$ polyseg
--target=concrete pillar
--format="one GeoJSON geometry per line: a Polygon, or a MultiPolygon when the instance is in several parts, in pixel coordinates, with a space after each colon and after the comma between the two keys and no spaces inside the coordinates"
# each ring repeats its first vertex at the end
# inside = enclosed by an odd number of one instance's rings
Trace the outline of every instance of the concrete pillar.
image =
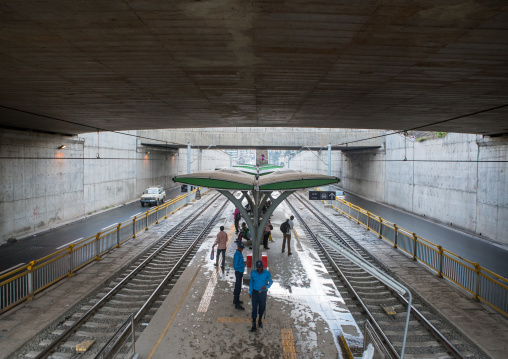
{"type": "MultiPolygon", "coordinates": [[[[331,158],[331,145],[329,142],[328,147],[328,176],[331,176],[331,167],[332,163],[331,158]]],[[[328,191],[332,191],[332,187],[330,184],[328,187],[328,191]]],[[[329,201],[329,203],[332,203],[332,201],[329,201]]]]}
{"type": "MultiPolygon", "coordinates": [[[[191,172],[191,144],[189,141],[187,144],[187,174],[190,174],[191,172]]],[[[190,189],[191,187],[188,183],[187,188],[187,192],[186,203],[189,203],[190,199],[190,189]]]]}

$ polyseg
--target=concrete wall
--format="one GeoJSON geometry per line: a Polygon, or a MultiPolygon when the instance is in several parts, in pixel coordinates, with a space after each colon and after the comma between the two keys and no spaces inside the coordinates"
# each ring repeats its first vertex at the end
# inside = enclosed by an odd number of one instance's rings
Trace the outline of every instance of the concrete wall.
{"type": "Polygon", "coordinates": [[[85,214],[84,174],[84,162],[83,157],[84,141],[76,137],[71,138],[23,132],[0,130],[0,222],[1,234],[0,243],[4,242],[9,237],[44,229],[55,224],[85,214]],[[67,145],[66,150],[57,150],[62,143],[67,145]]]}
{"type": "MultiPolygon", "coordinates": [[[[177,185],[171,179],[179,172],[186,171],[186,156],[162,150],[149,150],[140,144],[142,140],[135,137],[112,133],[90,133],[72,137],[17,131],[0,130],[0,225],[1,231],[0,244],[12,237],[19,238],[95,212],[110,207],[137,199],[145,188],[151,185],[161,185],[168,189],[177,185]],[[66,145],[66,149],[57,149],[62,144],[66,145]]],[[[229,163],[229,158],[224,152],[208,151],[193,164],[193,170],[213,170],[218,163],[229,163]]],[[[201,150],[193,150],[193,160],[200,154],[201,150]]],[[[124,132],[131,135],[136,135],[137,131],[124,132]]]]}
{"type": "MultiPolygon", "coordinates": [[[[298,154],[289,161],[289,169],[296,169],[300,170],[304,172],[310,172],[315,173],[328,174],[328,153],[327,148],[319,152],[315,151],[303,151],[298,154]]],[[[341,178],[341,174],[342,168],[336,164],[340,164],[340,152],[336,151],[332,151],[331,155],[332,157],[332,164],[331,175],[337,177],[341,178]]]]}
{"type": "Polygon", "coordinates": [[[482,136],[450,133],[445,138],[416,142],[410,141],[399,135],[386,136],[386,153],[354,155],[342,155],[339,165],[342,169],[342,187],[347,190],[378,201],[421,215],[477,233],[496,242],[508,245],[508,166],[506,162],[508,155],[508,138],[482,138],[482,136]]]}
{"type": "MultiPolygon", "coordinates": [[[[230,158],[225,152],[216,150],[206,150],[191,148],[191,173],[196,172],[212,171],[219,167],[230,167],[230,158]]],[[[187,163],[188,159],[187,154],[188,153],[187,148],[183,149],[180,149],[177,157],[178,167],[178,175],[187,174],[187,163]]]]}
{"type": "Polygon", "coordinates": [[[375,137],[385,132],[381,130],[315,128],[307,128],[303,129],[297,128],[263,127],[235,127],[231,128],[205,128],[161,130],[153,131],[147,130],[143,132],[150,138],[156,137],[162,140],[179,144],[186,144],[189,142],[194,145],[206,146],[210,145],[249,146],[263,146],[267,145],[288,146],[327,146],[329,142],[334,145],[340,145],[350,141],[364,140],[352,145],[365,146],[378,146],[383,140],[375,137]],[[373,137],[367,141],[364,139],[373,137]]]}
{"type": "MultiPolygon", "coordinates": [[[[348,191],[389,205],[479,234],[495,242],[508,245],[508,156],[508,137],[491,138],[474,135],[449,133],[445,138],[416,142],[399,135],[385,136],[385,150],[360,153],[344,153],[332,152],[332,175],[341,177],[341,187],[348,191]]],[[[290,168],[298,169],[309,172],[327,173],[327,151],[321,151],[318,159],[315,153],[303,152],[290,161],[290,168]]]]}

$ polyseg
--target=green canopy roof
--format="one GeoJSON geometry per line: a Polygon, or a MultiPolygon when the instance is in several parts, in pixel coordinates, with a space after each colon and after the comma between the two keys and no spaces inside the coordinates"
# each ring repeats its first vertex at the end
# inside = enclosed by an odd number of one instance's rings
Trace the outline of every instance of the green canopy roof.
{"type": "Polygon", "coordinates": [[[281,166],[270,164],[265,165],[261,166],[257,166],[248,164],[243,164],[245,165],[234,165],[233,167],[240,169],[242,172],[254,175],[258,175],[263,176],[273,172],[276,169],[283,168],[283,166],[281,166]]]}
{"type": "Polygon", "coordinates": [[[240,190],[253,190],[257,185],[261,191],[286,190],[293,190],[326,185],[339,182],[341,180],[332,176],[289,170],[277,170],[258,179],[254,176],[246,174],[239,170],[235,169],[223,169],[218,171],[188,174],[174,177],[172,181],[176,182],[217,189],[240,190]]]}

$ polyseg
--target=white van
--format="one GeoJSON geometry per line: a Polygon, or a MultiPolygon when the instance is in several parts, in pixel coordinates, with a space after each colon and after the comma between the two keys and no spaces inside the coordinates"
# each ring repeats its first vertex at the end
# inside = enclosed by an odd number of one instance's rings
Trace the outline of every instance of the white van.
{"type": "Polygon", "coordinates": [[[344,191],[337,190],[339,191],[335,191],[336,193],[337,200],[344,200],[346,199],[346,195],[344,191]]]}
{"type": "Polygon", "coordinates": [[[142,195],[140,200],[142,208],[143,207],[145,206],[145,204],[150,205],[158,205],[164,203],[164,201],[166,194],[163,187],[161,186],[153,186],[155,187],[150,187],[145,190],[142,195]]]}

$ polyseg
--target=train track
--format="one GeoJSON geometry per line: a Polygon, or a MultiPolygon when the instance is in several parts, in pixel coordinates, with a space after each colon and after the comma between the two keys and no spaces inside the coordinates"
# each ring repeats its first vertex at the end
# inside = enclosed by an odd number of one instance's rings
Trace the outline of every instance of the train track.
{"type": "MultiPolygon", "coordinates": [[[[287,202],[297,217],[306,234],[321,257],[340,292],[349,294],[342,296],[362,331],[366,320],[370,323],[386,349],[386,355],[393,358],[400,358],[408,304],[407,300],[392,290],[360,267],[356,265],[326,242],[329,240],[339,242],[380,270],[393,277],[389,270],[384,267],[352,238],[313,205],[304,200],[299,193],[289,198],[287,202]]],[[[483,352],[463,336],[419,297],[414,296],[404,354],[404,358],[487,358],[483,352]]]]}
{"type": "Polygon", "coordinates": [[[23,353],[25,358],[93,358],[132,313],[138,337],[162,303],[199,247],[200,242],[207,236],[226,206],[227,201],[218,194],[205,203],[200,210],[194,212],[170,230],[166,235],[133,261],[129,268],[113,279],[96,295],[67,315],[66,319],[46,330],[36,338],[34,342],[25,345],[23,353]],[[86,352],[77,353],[75,349],[78,344],[87,340],[95,342],[86,352]]]}

